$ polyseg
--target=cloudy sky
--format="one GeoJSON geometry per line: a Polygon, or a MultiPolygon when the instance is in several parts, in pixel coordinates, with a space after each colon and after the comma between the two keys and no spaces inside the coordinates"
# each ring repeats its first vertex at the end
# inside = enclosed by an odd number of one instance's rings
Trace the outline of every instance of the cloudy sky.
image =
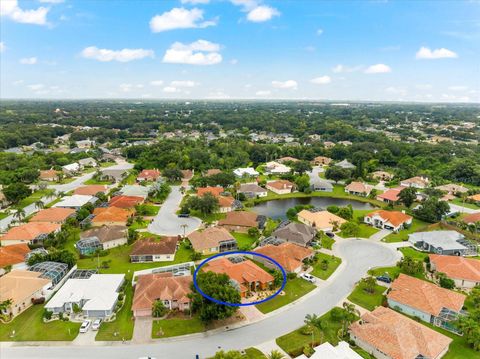
{"type": "Polygon", "coordinates": [[[176,0],[150,1],[0,0],[1,27],[0,36],[0,98],[103,98],[202,99],[298,99],[480,102],[480,1],[370,1],[176,0]]]}

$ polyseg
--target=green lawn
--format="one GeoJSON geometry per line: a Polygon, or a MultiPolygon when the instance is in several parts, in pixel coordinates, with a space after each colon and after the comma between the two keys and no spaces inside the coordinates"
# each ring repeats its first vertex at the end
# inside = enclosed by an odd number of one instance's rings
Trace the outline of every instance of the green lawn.
{"type": "MultiPolygon", "coordinates": [[[[126,245],[110,249],[108,255],[99,258],[100,262],[109,261],[109,268],[100,270],[101,273],[126,273],[127,279],[131,279],[134,271],[142,270],[152,268],[165,266],[190,261],[193,251],[189,249],[182,243],[180,247],[176,252],[174,261],[143,263],[131,263],[129,255],[131,251],[131,245],[126,245]]],[[[79,269],[93,269],[97,268],[97,257],[91,258],[79,259],[77,263],[79,269]]]]}
{"type": "Polygon", "coordinates": [[[136,183],[136,179],[137,175],[136,173],[130,173],[129,175],[122,180],[122,184],[131,185],[135,184],[136,183]]]}
{"type": "Polygon", "coordinates": [[[45,204],[44,208],[50,208],[54,205],[62,200],[62,198],[58,198],[56,199],[51,202],[47,204],[45,204]]]}
{"type": "Polygon", "coordinates": [[[140,229],[144,229],[147,228],[150,221],[144,220],[143,219],[139,221],[135,220],[131,225],[129,228],[136,230],[140,229]]]}
{"type": "Polygon", "coordinates": [[[193,210],[192,212],[191,210],[190,216],[199,218],[204,222],[209,224],[213,222],[217,221],[226,217],[226,213],[216,213],[204,214],[199,211],[197,211],[193,210]]]}
{"type": "Polygon", "coordinates": [[[156,216],[158,213],[160,209],[160,206],[153,205],[149,204],[143,204],[139,207],[141,207],[141,212],[143,216],[156,216]]]}
{"type": "Polygon", "coordinates": [[[101,162],[100,165],[101,168],[112,167],[110,166],[116,165],[116,162],[101,162]]]}
{"type": "Polygon", "coordinates": [[[329,278],[332,273],[336,270],[341,263],[341,259],[337,257],[323,253],[317,253],[316,256],[318,259],[317,263],[313,266],[313,270],[311,274],[321,279],[325,280],[329,278]],[[322,270],[322,263],[323,259],[328,261],[328,265],[326,270],[322,270]]]}
{"type": "Polygon", "coordinates": [[[383,286],[377,285],[376,284],[374,293],[369,293],[365,291],[365,285],[361,282],[356,285],[353,291],[348,297],[348,300],[362,307],[371,311],[372,310],[381,305],[384,299],[383,293],[385,292],[387,288],[383,286]]]}
{"type": "Polygon", "coordinates": [[[428,256],[428,253],[422,252],[415,249],[411,247],[407,247],[403,248],[400,248],[400,251],[404,254],[402,255],[410,257],[416,260],[424,261],[428,256]]]}
{"type": "Polygon", "coordinates": [[[195,317],[189,319],[172,319],[154,320],[152,328],[152,338],[164,338],[196,333],[205,331],[205,325],[201,322],[199,318],[195,317]]]}
{"type": "MultiPolygon", "coordinates": [[[[379,231],[379,229],[363,223],[359,223],[359,231],[357,235],[358,238],[368,238],[379,231]]],[[[341,231],[337,234],[341,237],[345,238],[352,237],[351,235],[348,235],[342,231],[341,231]]]]}
{"type": "Polygon", "coordinates": [[[322,235],[321,240],[321,247],[324,248],[328,249],[332,249],[332,247],[335,242],[335,240],[334,239],[329,237],[325,235],[322,235]]]}
{"type": "Polygon", "coordinates": [[[44,305],[34,305],[15,318],[13,321],[7,324],[0,324],[0,341],[71,341],[77,336],[81,323],[76,323],[65,321],[56,320],[49,323],[44,323],[42,317],[44,309],[44,305]],[[15,333],[14,337],[11,337],[13,329],[15,333]]]}
{"type": "Polygon", "coordinates": [[[368,274],[373,275],[371,276],[377,277],[386,274],[392,279],[393,279],[397,278],[401,271],[399,267],[394,266],[392,267],[381,267],[372,269],[368,271],[368,274]]]}
{"type": "Polygon", "coordinates": [[[112,184],[112,181],[106,180],[107,181],[97,180],[93,178],[92,178],[84,182],[85,185],[108,185],[112,184]]]}
{"type": "Polygon", "coordinates": [[[47,189],[43,190],[39,190],[34,192],[29,196],[20,201],[17,205],[13,206],[14,208],[18,209],[23,208],[34,203],[38,201],[43,197],[53,194],[53,190],[47,189]]]}
{"type": "Polygon", "coordinates": [[[288,281],[284,290],[285,294],[283,295],[278,295],[274,298],[263,303],[256,305],[256,306],[261,312],[265,314],[275,310],[296,300],[314,289],[315,285],[301,278],[296,278],[288,281]]]}
{"type": "Polygon", "coordinates": [[[245,233],[233,232],[232,231],[232,236],[236,239],[238,246],[239,250],[250,250],[255,242],[257,238],[252,237],[245,233]]]}
{"type": "Polygon", "coordinates": [[[4,212],[0,212],[0,220],[1,220],[9,216],[9,214],[4,212]]]}
{"type": "Polygon", "coordinates": [[[95,338],[96,341],[111,341],[130,340],[132,337],[134,328],[133,313],[131,309],[133,297],[133,289],[130,282],[126,284],[125,291],[125,302],[123,306],[116,316],[115,320],[111,322],[103,322],[95,338]]]}
{"type": "Polygon", "coordinates": [[[417,232],[426,230],[429,225],[429,223],[425,222],[422,221],[414,218],[412,222],[412,224],[410,228],[402,230],[398,233],[391,233],[382,240],[388,243],[399,242],[408,240],[408,235],[417,232]]]}
{"type": "Polygon", "coordinates": [[[257,349],[252,347],[253,348],[249,348],[245,349],[245,353],[242,357],[242,359],[267,359],[267,358],[261,351],[257,349]]]}
{"type": "Polygon", "coordinates": [[[477,205],[473,203],[463,202],[464,201],[460,198],[455,198],[454,200],[450,201],[449,202],[462,206],[468,208],[477,210],[480,209],[480,206],[477,205]]]}
{"type": "Polygon", "coordinates": [[[314,327],[313,339],[311,334],[304,334],[302,331],[302,327],[294,331],[280,337],[276,339],[276,343],[288,354],[293,357],[300,356],[303,352],[304,345],[312,345],[312,339],[315,346],[322,342],[328,342],[335,346],[340,340],[338,336],[338,333],[341,328],[341,322],[333,320],[330,315],[329,311],[321,317],[323,330],[314,327]]]}

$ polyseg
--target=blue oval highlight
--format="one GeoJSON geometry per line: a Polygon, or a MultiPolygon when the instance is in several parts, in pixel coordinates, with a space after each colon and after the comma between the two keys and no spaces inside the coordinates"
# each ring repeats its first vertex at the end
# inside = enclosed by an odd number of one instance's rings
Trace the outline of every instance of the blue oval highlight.
{"type": "Polygon", "coordinates": [[[256,305],[267,301],[272,299],[278,295],[285,288],[287,280],[287,276],[286,272],[282,266],[276,261],[270,257],[259,253],[247,251],[230,251],[221,253],[220,253],[208,258],[202,262],[199,265],[194,272],[193,279],[193,283],[197,291],[204,297],[218,304],[236,307],[256,305]],[[252,255],[261,257],[270,261],[276,265],[280,270],[283,276],[282,286],[272,295],[262,300],[253,302],[245,303],[231,303],[222,301],[214,298],[204,293],[199,286],[197,282],[197,276],[201,268],[210,261],[216,258],[231,254],[235,254],[252,255]]]}

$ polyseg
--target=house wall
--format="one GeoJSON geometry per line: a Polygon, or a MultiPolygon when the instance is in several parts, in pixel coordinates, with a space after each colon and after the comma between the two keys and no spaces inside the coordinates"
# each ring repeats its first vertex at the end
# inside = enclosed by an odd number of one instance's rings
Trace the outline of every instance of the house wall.
{"type": "Polygon", "coordinates": [[[126,221],[113,222],[107,221],[100,222],[96,222],[92,220],[91,224],[93,228],[94,227],[100,227],[104,225],[109,226],[126,226],[126,221]]]}
{"type": "Polygon", "coordinates": [[[5,314],[9,314],[11,313],[13,317],[14,317],[20,314],[32,306],[31,298],[32,299],[33,298],[38,299],[36,298],[46,297],[46,292],[48,287],[52,285],[50,283],[38,290],[33,292],[31,295],[29,295],[21,300],[15,301],[10,308],[5,311],[5,314]]]}
{"type": "Polygon", "coordinates": [[[234,231],[232,232],[248,233],[248,229],[253,227],[238,226],[232,225],[223,225],[221,226],[231,232],[234,231]]]}
{"type": "Polygon", "coordinates": [[[430,323],[432,316],[429,314],[416,309],[391,299],[387,299],[389,307],[393,309],[398,310],[408,315],[417,317],[426,322],[430,323]]]}
{"type": "Polygon", "coordinates": [[[375,357],[375,358],[380,359],[391,359],[391,357],[377,349],[373,346],[350,333],[351,338],[355,343],[355,344],[375,357]]]}
{"type": "Polygon", "coordinates": [[[128,241],[127,238],[119,238],[109,241],[105,242],[102,244],[104,250],[117,247],[122,245],[127,244],[128,241]]]}
{"type": "Polygon", "coordinates": [[[283,195],[281,194],[287,194],[292,192],[292,189],[290,188],[286,188],[278,189],[274,187],[270,186],[267,183],[266,188],[269,190],[277,194],[283,195]]]}

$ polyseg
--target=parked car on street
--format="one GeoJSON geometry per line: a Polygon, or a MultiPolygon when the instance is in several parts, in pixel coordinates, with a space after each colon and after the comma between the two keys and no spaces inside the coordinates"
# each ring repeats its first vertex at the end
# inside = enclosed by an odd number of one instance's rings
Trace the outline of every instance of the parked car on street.
{"type": "Polygon", "coordinates": [[[88,330],[91,324],[91,320],[85,320],[81,325],[79,332],[82,333],[86,333],[88,330]]]}
{"type": "Polygon", "coordinates": [[[302,278],[305,280],[306,280],[312,283],[315,283],[315,277],[314,277],[311,275],[307,273],[303,273],[299,276],[302,278]]]}
{"type": "Polygon", "coordinates": [[[331,238],[334,238],[335,234],[334,236],[334,233],[330,232],[325,232],[326,235],[331,238]]]}

